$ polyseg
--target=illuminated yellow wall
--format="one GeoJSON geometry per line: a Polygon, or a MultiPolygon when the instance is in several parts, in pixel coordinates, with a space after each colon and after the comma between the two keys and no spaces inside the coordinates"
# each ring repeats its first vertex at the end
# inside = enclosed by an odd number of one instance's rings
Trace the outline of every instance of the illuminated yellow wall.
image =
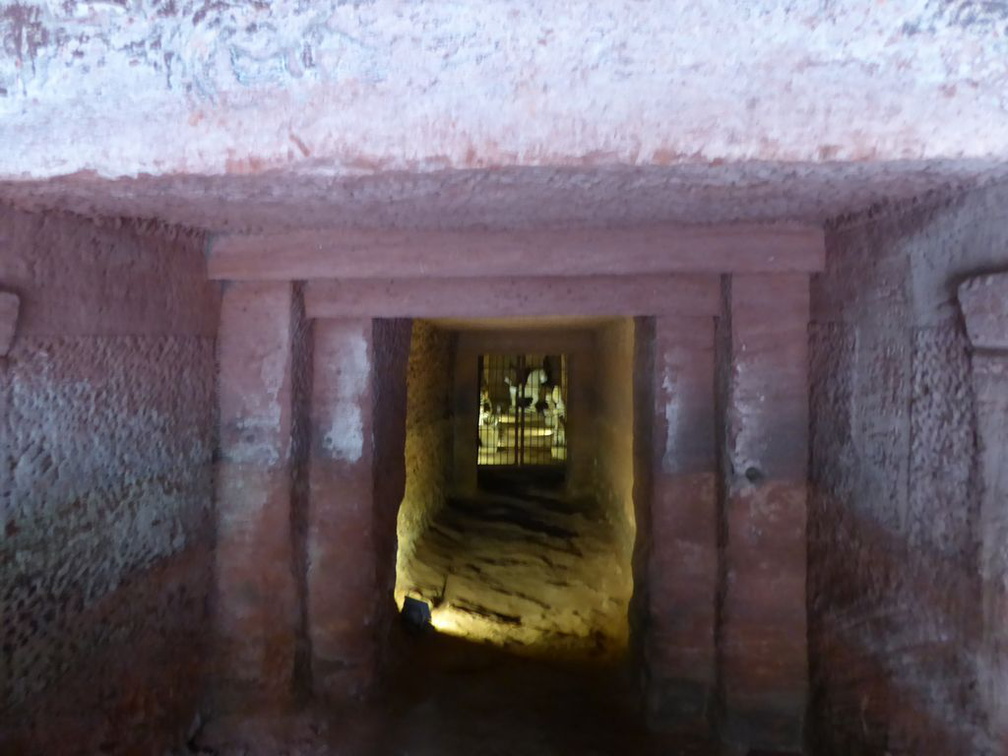
{"type": "Polygon", "coordinates": [[[455,338],[451,333],[435,327],[427,321],[414,321],[407,375],[407,419],[405,452],[406,470],[406,487],[397,522],[398,551],[397,564],[396,600],[400,605],[409,586],[404,585],[403,567],[406,556],[412,553],[416,539],[422,534],[438,511],[443,507],[452,466],[453,436],[451,401],[455,338]]]}
{"type": "Polygon", "coordinates": [[[626,564],[626,596],[632,591],[632,573],[629,568],[636,532],[633,495],[634,473],[634,322],[628,319],[614,322],[597,330],[593,378],[594,433],[592,451],[592,490],[603,505],[608,519],[616,531],[621,549],[620,561],[626,564]]]}

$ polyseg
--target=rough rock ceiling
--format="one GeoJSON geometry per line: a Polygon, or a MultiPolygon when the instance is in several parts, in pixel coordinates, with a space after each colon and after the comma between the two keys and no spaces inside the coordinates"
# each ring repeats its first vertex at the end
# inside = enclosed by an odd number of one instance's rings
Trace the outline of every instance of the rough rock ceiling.
{"type": "Polygon", "coordinates": [[[217,232],[281,231],[307,227],[398,228],[541,228],[573,226],[622,226],[662,222],[705,223],[784,220],[817,223],[887,201],[899,201],[935,192],[955,194],[983,182],[1008,176],[1008,167],[972,161],[936,163],[726,164],[714,166],[703,164],[668,167],[516,168],[328,178],[279,172],[249,176],[195,177],[148,177],[110,181],[81,175],[43,182],[0,183],[0,199],[26,209],[63,209],[87,216],[151,218],[217,232]]]}
{"type": "Polygon", "coordinates": [[[90,215],[154,217],[211,230],[276,230],[305,225],[374,227],[513,226],[790,219],[812,221],[931,191],[953,192],[1002,175],[1008,156],[1008,4],[975,0],[699,0],[689,3],[557,3],[546,0],[450,3],[394,0],[279,2],[0,0],[0,198],[22,206],[61,207],[90,215]]]}
{"type": "Polygon", "coordinates": [[[91,169],[104,176],[235,173],[304,166],[318,172],[347,173],[520,165],[671,164],[685,159],[783,162],[1008,157],[1008,5],[980,0],[699,0],[687,3],[643,3],[633,0],[581,3],[523,0],[438,2],[391,0],[349,2],[157,0],[76,1],[0,0],[0,145],[0,178],[45,177],[91,169]]]}

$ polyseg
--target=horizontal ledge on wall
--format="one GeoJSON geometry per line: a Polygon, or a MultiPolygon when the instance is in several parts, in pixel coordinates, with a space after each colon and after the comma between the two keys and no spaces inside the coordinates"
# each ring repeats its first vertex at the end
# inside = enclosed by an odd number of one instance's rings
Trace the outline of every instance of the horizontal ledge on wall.
{"type": "Polygon", "coordinates": [[[332,318],[361,316],[459,319],[500,318],[528,319],[624,317],[654,315],[716,316],[720,306],[720,281],[717,275],[660,275],[655,276],[533,277],[442,279],[354,279],[309,281],[305,288],[305,307],[308,318],[332,318]]]}
{"type": "Polygon", "coordinates": [[[289,280],[383,278],[473,278],[529,276],[578,276],[701,273],[817,272],[824,268],[824,235],[821,227],[748,224],[716,226],[687,226],[663,224],[622,229],[584,229],[520,231],[382,231],[309,230],[284,234],[224,235],[213,240],[208,267],[209,277],[218,280],[289,280]]]}

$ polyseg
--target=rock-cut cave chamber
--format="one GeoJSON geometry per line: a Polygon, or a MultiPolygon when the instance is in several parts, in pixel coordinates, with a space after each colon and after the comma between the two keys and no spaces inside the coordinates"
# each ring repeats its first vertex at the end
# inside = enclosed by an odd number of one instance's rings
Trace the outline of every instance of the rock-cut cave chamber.
{"type": "Polygon", "coordinates": [[[13,205],[2,210],[5,356],[4,733],[14,753],[139,752],[201,738],[218,750],[281,747],[358,744],[360,752],[394,753],[423,741],[439,753],[462,753],[488,740],[524,749],[553,733],[541,752],[669,752],[670,744],[735,743],[739,747],[828,754],[822,742],[864,753],[911,753],[922,742],[942,742],[942,753],[987,753],[1000,692],[1006,360],[1005,189],[997,183],[805,224],[650,225],[583,230],[303,230],[215,235],[179,226],[13,205]],[[434,630],[411,633],[398,616],[407,596],[428,606],[434,630]],[[548,252],[544,275],[513,277],[515,264],[548,252]],[[425,255],[444,275],[414,275],[425,255]]]}
{"type": "Polygon", "coordinates": [[[572,5],[489,3],[478,12],[384,2],[301,4],[287,16],[269,4],[169,4],[147,12],[113,3],[0,4],[0,610],[0,752],[15,754],[746,754],[998,756],[1008,752],[1008,137],[1003,13],[992,3],[728,3],[572,5]]]}

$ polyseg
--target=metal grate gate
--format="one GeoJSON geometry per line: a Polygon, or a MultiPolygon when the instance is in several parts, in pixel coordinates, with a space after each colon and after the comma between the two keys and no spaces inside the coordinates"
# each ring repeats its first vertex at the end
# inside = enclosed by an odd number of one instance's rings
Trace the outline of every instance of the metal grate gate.
{"type": "Polygon", "coordinates": [[[505,354],[487,354],[479,356],[479,444],[478,463],[482,466],[549,466],[562,465],[566,462],[567,370],[567,355],[505,354]]]}

